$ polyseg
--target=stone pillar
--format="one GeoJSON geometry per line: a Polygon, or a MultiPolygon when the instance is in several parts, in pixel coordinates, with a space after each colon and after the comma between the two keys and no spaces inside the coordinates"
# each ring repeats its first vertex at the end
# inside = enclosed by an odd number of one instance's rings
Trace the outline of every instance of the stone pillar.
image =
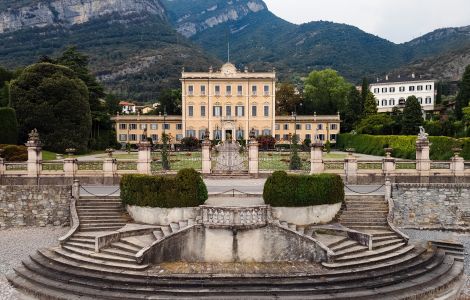
{"type": "Polygon", "coordinates": [[[3,149],[0,149],[0,177],[5,174],[6,169],[5,166],[5,162],[2,156],[1,156],[3,152],[3,149]]]}
{"type": "Polygon", "coordinates": [[[211,174],[212,165],[211,164],[211,153],[210,155],[211,141],[207,138],[205,138],[202,143],[202,173],[205,174],[211,174]]]}
{"type": "Polygon", "coordinates": [[[138,156],[137,169],[139,174],[143,174],[150,175],[151,173],[151,144],[147,141],[142,141],[139,145],[138,156]]]}
{"type": "Polygon", "coordinates": [[[385,201],[388,202],[392,197],[392,189],[391,182],[389,178],[386,178],[385,181],[385,201]]]}
{"type": "Polygon", "coordinates": [[[385,149],[386,153],[386,157],[383,160],[383,170],[385,177],[390,176],[390,174],[394,172],[396,168],[395,163],[395,159],[391,157],[391,153],[392,149],[391,148],[387,148],[385,149]]]}
{"type": "Polygon", "coordinates": [[[76,150],[72,148],[68,148],[67,150],[66,148],[67,155],[68,155],[66,159],[64,159],[64,172],[66,177],[75,177],[76,174],[78,170],[78,166],[77,161],[73,156],[73,155],[76,150]]]}
{"type": "Polygon", "coordinates": [[[345,160],[345,168],[346,182],[349,184],[357,184],[357,174],[358,166],[357,159],[353,154],[351,149],[350,151],[349,149],[347,158],[345,160]]]}
{"type": "Polygon", "coordinates": [[[117,167],[116,160],[112,157],[114,150],[110,148],[108,149],[106,149],[107,156],[104,160],[103,163],[103,169],[104,177],[112,177],[116,174],[117,170],[117,167]]]}
{"type": "Polygon", "coordinates": [[[465,167],[464,160],[462,157],[460,157],[458,152],[456,151],[455,150],[455,154],[453,158],[452,157],[451,168],[452,174],[455,176],[464,176],[465,167]]]}
{"type": "Polygon", "coordinates": [[[315,142],[316,143],[312,143],[311,148],[311,169],[310,174],[316,174],[323,173],[324,171],[323,150],[323,144],[315,142]]]}
{"type": "Polygon", "coordinates": [[[39,177],[42,169],[41,165],[42,159],[42,144],[39,138],[39,135],[36,129],[33,129],[29,135],[28,141],[25,145],[27,146],[28,155],[27,168],[28,172],[28,176],[35,177],[39,177]]]}
{"type": "Polygon", "coordinates": [[[78,200],[80,196],[80,185],[79,180],[75,180],[73,181],[72,190],[72,197],[76,198],[74,199],[77,200],[78,200]]]}
{"type": "Polygon", "coordinates": [[[430,156],[430,144],[428,139],[421,139],[421,138],[417,140],[416,145],[416,161],[417,159],[416,166],[417,170],[420,174],[418,175],[423,176],[429,176],[430,167],[431,163],[429,158],[430,156]]]}
{"type": "Polygon", "coordinates": [[[256,139],[252,137],[249,142],[249,174],[255,177],[256,178],[258,178],[259,172],[259,144],[256,139]]]}

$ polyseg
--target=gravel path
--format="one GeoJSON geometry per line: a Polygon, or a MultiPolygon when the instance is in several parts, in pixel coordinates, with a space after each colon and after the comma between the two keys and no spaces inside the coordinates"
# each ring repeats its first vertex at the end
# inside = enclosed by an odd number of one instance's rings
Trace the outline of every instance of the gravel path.
{"type": "Polygon", "coordinates": [[[16,291],[8,283],[4,275],[13,270],[13,267],[20,265],[22,260],[27,258],[29,255],[34,253],[37,249],[57,245],[58,243],[58,238],[63,235],[68,231],[68,228],[51,227],[37,228],[28,228],[0,230],[0,300],[14,300],[19,299],[16,291]]]}
{"type": "Polygon", "coordinates": [[[412,240],[422,240],[426,241],[433,240],[442,240],[458,242],[463,244],[465,248],[464,267],[464,271],[466,278],[466,285],[463,292],[462,299],[470,299],[470,234],[465,234],[449,232],[441,231],[417,230],[403,229],[402,231],[408,235],[412,240]]]}

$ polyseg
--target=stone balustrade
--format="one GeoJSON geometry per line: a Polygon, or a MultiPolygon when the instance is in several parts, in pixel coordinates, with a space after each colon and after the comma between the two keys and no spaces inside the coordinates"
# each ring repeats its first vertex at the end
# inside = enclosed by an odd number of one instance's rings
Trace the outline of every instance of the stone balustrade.
{"type": "Polygon", "coordinates": [[[248,207],[223,207],[201,206],[202,212],[202,222],[205,226],[214,227],[231,227],[235,228],[240,227],[259,227],[267,225],[269,221],[269,207],[265,205],[260,206],[248,207]]]}

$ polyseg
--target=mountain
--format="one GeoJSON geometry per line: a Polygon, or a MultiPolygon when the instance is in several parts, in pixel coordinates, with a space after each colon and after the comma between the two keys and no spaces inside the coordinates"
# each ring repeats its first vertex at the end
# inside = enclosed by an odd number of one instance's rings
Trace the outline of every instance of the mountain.
{"type": "Polygon", "coordinates": [[[73,45],[90,56],[92,70],[108,89],[124,97],[143,101],[155,99],[163,88],[178,87],[181,68],[189,70],[205,70],[211,65],[217,66],[228,59],[228,44],[230,44],[230,60],[239,67],[260,70],[277,69],[281,80],[297,80],[313,70],[327,68],[335,69],[352,82],[358,82],[364,76],[372,77],[390,72],[424,73],[435,78],[457,78],[467,61],[470,47],[470,27],[440,29],[403,44],[396,44],[350,25],[321,21],[297,25],[288,22],[272,14],[262,0],[3,0],[0,4],[0,65],[11,68],[20,67],[34,62],[44,55],[52,56],[58,54],[68,45],[73,45]]]}
{"type": "Polygon", "coordinates": [[[46,55],[50,56],[58,54],[68,45],[74,45],[90,56],[90,67],[108,89],[122,96],[139,100],[154,100],[162,89],[179,86],[179,75],[182,68],[197,69],[218,62],[177,32],[168,21],[166,10],[159,0],[60,0],[38,1],[28,0],[18,1],[8,0],[2,2],[0,16],[0,65],[13,68],[33,63],[40,57],[46,55]]]}

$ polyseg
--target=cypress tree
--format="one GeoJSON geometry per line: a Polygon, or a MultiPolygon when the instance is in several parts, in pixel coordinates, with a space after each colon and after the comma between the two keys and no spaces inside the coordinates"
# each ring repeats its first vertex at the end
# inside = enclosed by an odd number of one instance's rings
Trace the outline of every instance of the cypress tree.
{"type": "Polygon", "coordinates": [[[365,99],[364,106],[364,116],[367,116],[377,114],[377,101],[374,95],[369,90],[365,99]]]}
{"type": "Polygon", "coordinates": [[[462,109],[468,105],[470,100],[470,65],[466,67],[466,68],[459,86],[459,92],[456,98],[455,110],[455,114],[457,119],[460,120],[462,119],[463,115],[462,109]]]}
{"type": "Polygon", "coordinates": [[[419,133],[419,126],[423,126],[424,121],[423,119],[421,106],[419,102],[415,96],[411,96],[407,98],[405,103],[405,107],[403,111],[402,122],[402,134],[409,135],[413,135],[419,133]]]}
{"type": "Polygon", "coordinates": [[[18,138],[18,127],[15,110],[9,107],[0,108],[0,144],[11,144],[16,145],[18,138]]]}
{"type": "Polygon", "coordinates": [[[352,130],[357,123],[361,116],[361,112],[363,109],[361,95],[355,86],[351,87],[351,88],[347,98],[346,109],[344,115],[344,122],[342,128],[344,132],[348,132],[352,130]]]}
{"type": "Polygon", "coordinates": [[[361,96],[361,106],[360,115],[362,116],[364,112],[364,108],[367,97],[369,93],[369,85],[368,81],[366,77],[364,77],[362,81],[361,96]]]}

